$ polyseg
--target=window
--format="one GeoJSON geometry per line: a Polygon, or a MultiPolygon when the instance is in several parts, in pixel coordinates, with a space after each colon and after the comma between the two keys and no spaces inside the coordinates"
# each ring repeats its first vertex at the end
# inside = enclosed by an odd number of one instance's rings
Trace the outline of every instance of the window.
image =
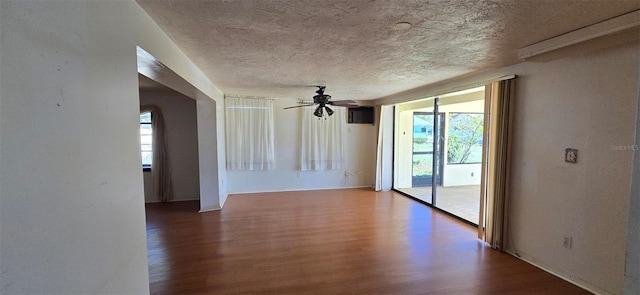
{"type": "Polygon", "coordinates": [[[315,106],[301,108],[302,115],[301,158],[301,171],[316,170],[338,170],[343,168],[344,162],[344,139],[346,119],[346,110],[342,107],[335,107],[333,116],[321,118],[315,117],[312,112],[315,106]]]}
{"type": "Polygon", "coordinates": [[[273,100],[259,98],[228,96],[225,98],[226,134],[226,145],[227,169],[232,170],[270,170],[274,168],[274,139],[273,100]]]}
{"type": "Polygon", "coordinates": [[[142,163],[143,169],[151,169],[153,151],[152,140],[152,134],[153,134],[151,118],[151,112],[147,112],[140,114],[140,135],[141,149],[142,163]]]}

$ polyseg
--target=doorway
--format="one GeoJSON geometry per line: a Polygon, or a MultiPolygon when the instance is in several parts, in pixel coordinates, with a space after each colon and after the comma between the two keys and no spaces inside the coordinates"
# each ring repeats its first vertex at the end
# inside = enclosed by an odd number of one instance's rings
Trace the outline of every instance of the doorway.
{"type": "MultiPolygon", "coordinates": [[[[197,118],[196,101],[178,92],[139,74],[139,97],[141,106],[154,106],[162,114],[164,125],[164,151],[169,172],[170,192],[164,192],[172,197],[170,201],[200,200],[199,162],[197,118]]],[[[151,163],[153,150],[157,147],[152,145],[151,136],[153,132],[151,125],[151,112],[141,113],[141,141],[145,202],[149,203],[162,201],[154,190],[151,163]]]]}
{"type": "Polygon", "coordinates": [[[200,207],[200,212],[220,210],[227,197],[225,181],[227,176],[223,165],[224,161],[224,141],[218,141],[218,135],[223,125],[222,116],[217,116],[223,98],[223,94],[211,96],[202,92],[138,45],[137,50],[137,61],[138,73],[176,91],[189,98],[194,100],[196,105],[198,174],[200,207]]]}

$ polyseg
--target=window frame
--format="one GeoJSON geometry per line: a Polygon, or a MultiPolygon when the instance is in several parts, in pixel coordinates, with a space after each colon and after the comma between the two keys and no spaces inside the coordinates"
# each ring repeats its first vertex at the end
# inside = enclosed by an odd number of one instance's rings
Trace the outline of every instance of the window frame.
{"type": "MultiPolygon", "coordinates": [[[[140,113],[141,116],[146,113],[149,113],[150,118],[149,122],[142,122],[142,116],[140,119],[140,127],[144,125],[146,125],[150,126],[151,132],[152,135],[153,133],[153,127],[152,123],[153,117],[153,112],[147,111],[149,112],[146,112],[140,113]]],[[[153,164],[146,164],[142,163],[143,172],[146,172],[151,171],[152,165],[153,164]]],[[[151,149],[150,151],[153,158],[153,134],[152,137],[151,149]]],[[[142,152],[146,152],[142,150],[142,141],[141,139],[140,145],[141,157],[141,161],[142,159],[142,152]]],[[[143,129],[141,128],[140,128],[140,132],[143,129]]],[[[139,134],[142,136],[142,133],[139,134]]]]}

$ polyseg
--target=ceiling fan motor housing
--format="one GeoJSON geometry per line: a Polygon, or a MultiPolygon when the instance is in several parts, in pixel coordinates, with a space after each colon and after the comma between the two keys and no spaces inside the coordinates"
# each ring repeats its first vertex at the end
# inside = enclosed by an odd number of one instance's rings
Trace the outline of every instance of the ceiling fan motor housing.
{"type": "Polygon", "coordinates": [[[301,101],[299,106],[286,107],[283,109],[288,109],[308,106],[315,105],[319,105],[316,109],[313,114],[318,117],[322,117],[325,110],[328,116],[330,116],[335,112],[326,105],[329,105],[343,107],[350,107],[354,106],[356,102],[352,100],[331,101],[331,95],[324,94],[325,86],[317,86],[319,90],[316,90],[317,95],[313,96],[313,103],[301,101]]]}
{"type": "Polygon", "coordinates": [[[314,99],[314,103],[318,104],[323,103],[325,104],[328,103],[331,98],[331,96],[330,95],[320,94],[318,95],[316,95],[312,98],[314,99]]]}

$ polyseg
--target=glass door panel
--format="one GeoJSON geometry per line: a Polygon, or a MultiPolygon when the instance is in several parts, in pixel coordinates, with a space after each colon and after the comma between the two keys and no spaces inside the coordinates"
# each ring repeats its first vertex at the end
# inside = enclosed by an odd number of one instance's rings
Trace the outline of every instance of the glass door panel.
{"type": "MultiPolygon", "coordinates": [[[[439,132],[435,132],[434,117],[434,113],[418,112],[414,112],[413,141],[413,159],[412,187],[431,187],[433,184],[433,178],[436,177],[437,184],[441,184],[441,173],[442,168],[440,159],[442,155],[442,145],[437,148],[440,158],[436,158],[436,169],[434,174],[434,142],[442,132],[443,122],[443,114],[438,114],[439,125],[438,123],[439,132]]],[[[441,140],[436,143],[441,145],[441,140]]]]}
{"type": "Polygon", "coordinates": [[[395,107],[394,154],[394,189],[398,190],[411,196],[427,203],[432,203],[433,151],[434,129],[433,100],[422,100],[422,101],[400,104],[395,107]]]}
{"type": "Polygon", "coordinates": [[[412,176],[412,187],[427,187],[432,185],[433,168],[433,152],[434,130],[434,118],[433,113],[417,112],[413,112],[413,127],[412,176]]]}
{"type": "Polygon", "coordinates": [[[412,187],[424,187],[432,185],[432,178],[433,174],[432,170],[433,162],[433,153],[427,154],[413,154],[413,160],[412,187]]]}
{"type": "Polygon", "coordinates": [[[439,98],[439,111],[444,114],[444,121],[446,126],[443,130],[442,138],[444,143],[442,160],[443,164],[443,181],[439,186],[435,206],[470,222],[478,224],[480,197],[480,180],[482,168],[482,149],[484,114],[484,87],[460,94],[452,94],[439,98]]]}

